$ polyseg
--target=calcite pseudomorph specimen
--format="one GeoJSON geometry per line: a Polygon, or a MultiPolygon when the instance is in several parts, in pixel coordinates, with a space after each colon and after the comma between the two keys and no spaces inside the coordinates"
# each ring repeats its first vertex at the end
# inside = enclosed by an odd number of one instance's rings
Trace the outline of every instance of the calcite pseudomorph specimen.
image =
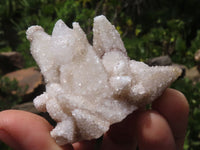
{"type": "Polygon", "coordinates": [[[111,124],[122,121],[127,115],[131,113],[139,107],[152,102],[155,99],[181,74],[181,69],[174,67],[150,67],[143,63],[134,60],[130,60],[119,34],[113,25],[103,16],[98,16],[94,18],[93,33],[93,45],[90,45],[85,34],[77,22],[73,23],[73,29],[68,28],[62,20],[58,20],[54,28],[51,36],[44,32],[43,28],[39,26],[31,26],[27,31],[27,37],[31,44],[31,53],[38,64],[45,79],[46,85],[46,92],[34,99],[34,105],[39,111],[46,112],[46,110],[57,123],[56,127],[51,131],[51,135],[56,141],[60,145],[71,143],[82,140],[88,140],[100,137],[104,133],[108,130],[111,124]]]}

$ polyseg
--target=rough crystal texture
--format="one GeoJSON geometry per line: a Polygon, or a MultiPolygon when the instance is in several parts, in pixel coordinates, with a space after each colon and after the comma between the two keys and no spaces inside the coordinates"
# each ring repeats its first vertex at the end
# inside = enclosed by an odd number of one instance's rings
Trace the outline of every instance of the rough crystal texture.
{"type": "Polygon", "coordinates": [[[50,115],[57,123],[56,127],[51,132],[51,136],[55,139],[58,144],[63,145],[67,143],[71,143],[82,140],[88,140],[100,137],[104,133],[108,130],[111,124],[122,121],[127,115],[131,113],[139,107],[152,102],[155,99],[180,75],[181,71],[179,68],[171,67],[150,67],[142,62],[138,62],[134,60],[130,60],[119,34],[113,25],[103,16],[98,16],[94,18],[93,37],[93,46],[89,44],[85,34],[78,23],[73,23],[73,29],[68,28],[62,20],[58,20],[53,30],[52,36],[45,33],[42,27],[38,26],[31,26],[27,31],[27,37],[31,44],[31,53],[38,64],[45,79],[46,85],[46,92],[34,99],[34,106],[40,111],[47,111],[50,115]]]}

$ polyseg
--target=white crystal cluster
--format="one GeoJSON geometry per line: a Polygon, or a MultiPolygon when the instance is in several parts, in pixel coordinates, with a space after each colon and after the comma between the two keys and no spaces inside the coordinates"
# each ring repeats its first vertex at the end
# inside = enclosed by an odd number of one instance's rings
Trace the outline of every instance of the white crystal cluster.
{"type": "Polygon", "coordinates": [[[39,111],[46,112],[46,110],[57,123],[56,127],[51,131],[51,135],[56,141],[60,145],[71,143],[82,140],[88,140],[100,137],[104,133],[108,130],[111,124],[122,121],[126,116],[134,111],[140,106],[150,103],[155,99],[180,75],[181,71],[179,68],[171,67],[150,67],[143,63],[132,60],[128,57],[124,46],[119,34],[115,28],[105,17],[101,15],[94,18],[93,31],[93,45],[90,45],[85,34],[77,22],[73,23],[73,29],[67,27],[62,20],[58,20],[52,32],[52,36],[45,33],[42,27],[38,26],[31,26],[27,31],[27,37],[31,44],[31,53],[38,64],[45,79],[46,85],[46,92],[34,99],[34,105],[39,111]]]}

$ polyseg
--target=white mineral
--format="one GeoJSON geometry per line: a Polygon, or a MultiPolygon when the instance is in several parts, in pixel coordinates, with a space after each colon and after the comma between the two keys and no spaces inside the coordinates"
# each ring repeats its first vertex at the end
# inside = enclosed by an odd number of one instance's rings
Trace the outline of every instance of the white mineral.
{"type": "Polygon", "coordinates": [[[78,23],[73,23],[73,29],[68,28],[62,20],[58,20],[53,30],[52,36],[46,34],[41,26],[31,26],[27,31],[27,37],[31,44],[31,53],[38,64],[45,79],[46,85],[46,92],[34,99],[34,106],[40,111],[47,111],[50,115],[57,123],[56,127],[51,131],[51,135],[56,141],[60,145],[71,143],[82,140],[88,140],[100,137],[104,133],[108,130],[111,124],[122,121],[127,115],[131,113],[139,107],[152,102],[155,99],[181,74],[181,69],[174,67],[150,67],[142,62],[138,62],[134,60],[130,60],[119,34],[113,25],[103,16],[98,16],[94,18],[93,33],[93,46],[89,44],[85,34],[78,23]]]}

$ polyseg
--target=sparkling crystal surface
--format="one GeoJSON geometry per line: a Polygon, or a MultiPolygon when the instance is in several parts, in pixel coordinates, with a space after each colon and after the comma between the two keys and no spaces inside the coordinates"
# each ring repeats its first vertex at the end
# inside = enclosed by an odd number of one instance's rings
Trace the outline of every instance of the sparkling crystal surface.
{"type": "Polygon", "coordinates": [[[32,26],[27,29],[27,37],[31,44],[31,53],[39,66],[46,82],[46,92],[34,99],[34,105],[39,111],[46,112],[46,110],[57,123],[56,127],[51,131],[51,135],[56,141],[60,145],[71,143],[82,140],[88,140],[98,138],[108,130],[111,124],[122,121],[127,115],[131,113],[139,107],[150,103],[158,97],[182,72],[179,68],[169,66],[165,67],[150,67],[142,62],[131,60],[127,55],[126,50],[118,32],[112,24],[102,15],[94,18],[93,33],[93,45],[90,45],[85,34],[77,22],[75,22],[72,29],[66,26],[62,20],[58,20],[51,35],[46,34],[41,26],[32,26]]]}

